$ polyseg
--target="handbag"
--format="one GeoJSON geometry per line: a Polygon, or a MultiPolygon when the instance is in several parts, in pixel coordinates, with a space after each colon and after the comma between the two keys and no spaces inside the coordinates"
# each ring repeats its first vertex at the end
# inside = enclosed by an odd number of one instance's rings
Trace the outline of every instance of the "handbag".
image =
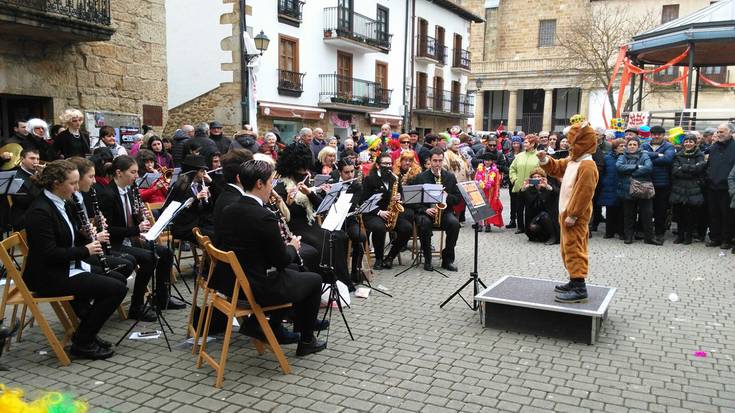
{"type": "Polygon", "coordinates": [[[631,177],[630,182],[629,193],[632,199],[652,199],[655,194],[655,190],[652,182],[648,181],[641,181],[631,177]]]}

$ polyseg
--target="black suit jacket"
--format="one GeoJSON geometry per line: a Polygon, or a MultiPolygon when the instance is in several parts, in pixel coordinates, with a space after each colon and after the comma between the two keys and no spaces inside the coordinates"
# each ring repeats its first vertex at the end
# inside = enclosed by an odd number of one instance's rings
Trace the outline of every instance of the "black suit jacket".
{"type": "Polygon", "coordinates": [[[74,242],[72,246],[72,235],[62,215],[45,194],[41,193],[31,205],[26,216],[26,225],[29,254],[26,260],[26,266],[23,277],[29,288],[40,293],[58,291],[64,288],[69,278],[70,262],[77,260],[83,260],[89,257],[89,252],[85,246],[90,240],[78,230],[80,224],[76,215],[70,205],[66,209],[74,230],[74,242]]]}
{"type": "MultiPolygon", "coordinates": [[[[110,244],[116,248],[120,246],[125,238],[139,236],[140,232],[138,225],[141,221],[133,214],[134,227],[127,227],[125,217],[125,210],[116,184],[113,180],[108,186],[104,187],[97,191],[98,200],[102,212],[106,219],[110,236],[110,244]]],[[[128,191],[128,197],[132,208],[134,204],[132,198],[130,189],[128,191]]]]}
{"type": "MultiPolygon", "coordinates": [[[[293,247],[285,245],[280,233],[277,216],[250,197],[243,197],[236,203],[225,207],[215,229],[215,237],[214,244],[218,249],[235,252],[242,267],[256,296],[285,297],[287,288],[283,282],[282,272],[296,257],[296,251],[293,247]],[[274,267],[278,270],[268,274],[268,269],[274,267]]],[[[235,277],[229,266],[217,265],[209,286],[231,297],[233,292],[235,277]]]]}
{"type": "Polygon", "coordinates": [[[378,208],[369,213],[371,214],[377,214],[378,211],[387,210],[390,201],[390,197],[392,186],[396,179],[392,174],[388,176],[388,186],[387,189],[382,178],[373,170],[363,181],[361,190],[362,192],[361,203],[365,201],[373,195],[379,193],[383,194],[378,204],[378,208]]]}
{"type": "Polygon", "coordinates": [[[221,192],[217,198],[214,204],[213,218],[214,224],[216,227],[219,218],[221,218],[223,212],[226,207],[235,203],[239,201],[243,197],[241,193],[235,188],[229,185],[225,184],[222,188],[221,192]]]}
{"type": "Polygon", "coordinates": [[[24,182],[17,195],[12,195],[13,205],[11,208],[11,224],[14,231],[20,231],[25,229],[25,217],[32,203],[42,192],[30,179],[31,175],[21,168],[18,168],[14,179],[23,179],[24,182]]]}
{"type": "MultiPolygon", "coordinates": [[[[457,182],[455,176],[451,173],[442,169],[441,172],[441,180],[447,194],[446,204],[448,209],[450,209],[461,201],[462,197],[457,186],[457,182]]],[[[427,169],[418,175],[412,183],[416,185],[423,184],[435,184],[436,180],[431,170],[427,169]]],[[[425,213],[426,209],[433,207],[435,204],[412,204],[414,209],[418,213],[425,213]]]]}

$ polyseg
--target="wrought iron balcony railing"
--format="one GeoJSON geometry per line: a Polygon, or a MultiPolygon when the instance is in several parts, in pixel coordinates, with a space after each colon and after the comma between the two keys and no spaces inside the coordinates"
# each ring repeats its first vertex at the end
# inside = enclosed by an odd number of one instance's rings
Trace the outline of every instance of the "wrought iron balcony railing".
{"type": "Polygon", "coordinates": [[[390,50],[391,44],[392,34],[389,34],[380,22],[354,12],[347,8],[339,7],[330,7],[324,9],[324,37],[328,38],[332,37],[332,31],[338,36],[345,37],[384,50],[390,50]]]}
{"type": "Polygon", "coordinates": [[[469,51],[464,49],[454,49],[453,58],[453,67],[460,68],[468,70],[470,69],[470,64],[471,60],[469,51]]]}
{"type": "Polygon", "coordinates": [[[428,111],[457,115],[465,117],[470,117],[474,116],[474,96],[470,95],[455,93],[444,90],[437,90],[428,86],[427,88],[414,88],[414,97],[413,110],[428,111]]]}
{"type": "Polygon", "coordinates": [[[302,20],[302,12],[305,2],[298,0],[278,0],[278,15],[279,19],[285,19],[295,23],[298,25],[302,20]]]}
{"type": "Polygon", "coordinates": [[[280,95],[299,96],[303,93],[303,81],[305,73],[294,72],[285,70],[277,69],[278,75],[278,90],[280,95]]]}
{"type": "Polygon", "coordinates": [[[363,106],[387,108],[390,104],[392,89],[385,88],[380,84],[375,82],[353,78],[335,74],[320,74],[321,87],[320,92],[320,102],[325,102],[363,106]]]}
{"type": "Polygon", "coordinates": [[[447,47],[437,42],[435,38],[425,35],[420,35],[417,39],[418,43],[417,52],[417,57],[423,57],[432,59],[441,64],[446,64],[447,52],[447,47]]]}
{"type": "Polygon", "coordinates": [[[111,24],[110,13],[110,0],[0,0],[0,8],[8,6],[22,10],[26,10],[52,14],[74,19],[89,23],[107,26],[111,24]]]}

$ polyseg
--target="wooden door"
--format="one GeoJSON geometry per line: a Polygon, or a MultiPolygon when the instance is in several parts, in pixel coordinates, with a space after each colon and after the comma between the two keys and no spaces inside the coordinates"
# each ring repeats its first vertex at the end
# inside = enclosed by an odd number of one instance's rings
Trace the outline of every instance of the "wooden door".
{"type": "Polygon", "coordinates": [[[375,75],[376,91],[375,95],[378,102],[386,102],[388,99],[387,93],[388,85],[388,63],[376,61],[375,66],[375,75]]]}
{"type": "Polygon", "coordinates": [[[338,58],[337,67],[337,74],[338,96],[345,98],[350,99],[352,95],[352,88],[353,58],[352,54],[338,51],[337,58],[338,58]]]}
{"type": "Polygon", "coordinates": [[[461,66],[462,43],[462,36],[456,33],[454,34],[453,49],[453,66],[461,66]]]}
{"type": "Polygon", "coordinates": [[[427,73],[417,72],[416,102],[416,109],[427,109],[427,73]]]}
{"type": "Polygon", "coordinates": [[[428,42],[427,36],[428,34],[428,23],[426,20],[419,18],[418,21],[418,37],[417,35],[418,40],[417,44],[418,48],[417,56],[428,56],[427,52],[428,42]]]}
{"type": "Polygon", "coordinates": [[[436,58],[440,63],[444,64],[446,63],[445,58],[445,29],[440,26],[436,26],[436,50],[435,52],[436,58]]]}
{"type": "Polygon", "coordinates": [[[444,82],[442,77],[436,76],[434,78],[434,104],[433,106],[435,111],[444,111],[444,99],[443,92],[444,82]]]}
{"type": "Polygon", "coordinates": [[[451,100],[451,113],[460,113],[460,103],[461,85],[459,81],[452,81],[451,100]]]}

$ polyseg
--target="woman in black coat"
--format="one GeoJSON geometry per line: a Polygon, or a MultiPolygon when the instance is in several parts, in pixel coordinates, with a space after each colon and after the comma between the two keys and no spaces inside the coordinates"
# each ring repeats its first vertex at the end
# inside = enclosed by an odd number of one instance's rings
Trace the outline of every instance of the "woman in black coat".
{"type": "Polygon", "coordinates": [[[114,353],[109,343],[96,337],[102,326],[123,300],[127,291],[126,285],[117,279],[124,276],[117,274],[111,277],[91,272],[91,267],[82,261],[93,255],[102,254],[102,247],[99,241],[92,241],[79,231],[80,224],[69,202],[78,186],[79,174],[77,166],[70,162],[62,160],[49,163],[35,180],[44,192],[31,204],[26,221],[26,226],[29,250],[23,277],[30,290],[41,296],[57,296],[74,295],[76,300],[93,303],[87,315],[83,317],[72,339],[71,354],[76,357],[91,359],[103,359],[111,357],[114,353]]]}
{"type": "Polygon", "coordinates": [[[686,135],[683,142],[683,149],[676,154],[672,167],[672,184],[670,201],[675,209],[679,226],[675,244],[682,243],[688,246],[692,241],[692,234],[695,229],[697,216],[701,206],[705,202],[701,187],[701,182],[704,177],[706,166],[703,153],[698,149],[695,136],[686,135]]]}
{"type": "Polygon", "coordinates": [[[68,109],[61,115],[60,119],[66,128],[63,132],[59,133],[54,139],[54,150],[64,158],[67,159],[74,156],[79,156],[84,157],[91,153],[90,146],[90,141],[89,134],[81,128],[83,121],[83,115],[79,110],[73,109],[68,109]]]}
{"type": "Polygon", "coordinates": [[[555,182],[547,181],[545,170],[536,167],[525,181],[521,192],[524,198],[525,212],[525,232],[531,242],[545,242],[546,245],[559,244],[560,230],[558,223],[558,208],[559,188],[555,182]]]}

